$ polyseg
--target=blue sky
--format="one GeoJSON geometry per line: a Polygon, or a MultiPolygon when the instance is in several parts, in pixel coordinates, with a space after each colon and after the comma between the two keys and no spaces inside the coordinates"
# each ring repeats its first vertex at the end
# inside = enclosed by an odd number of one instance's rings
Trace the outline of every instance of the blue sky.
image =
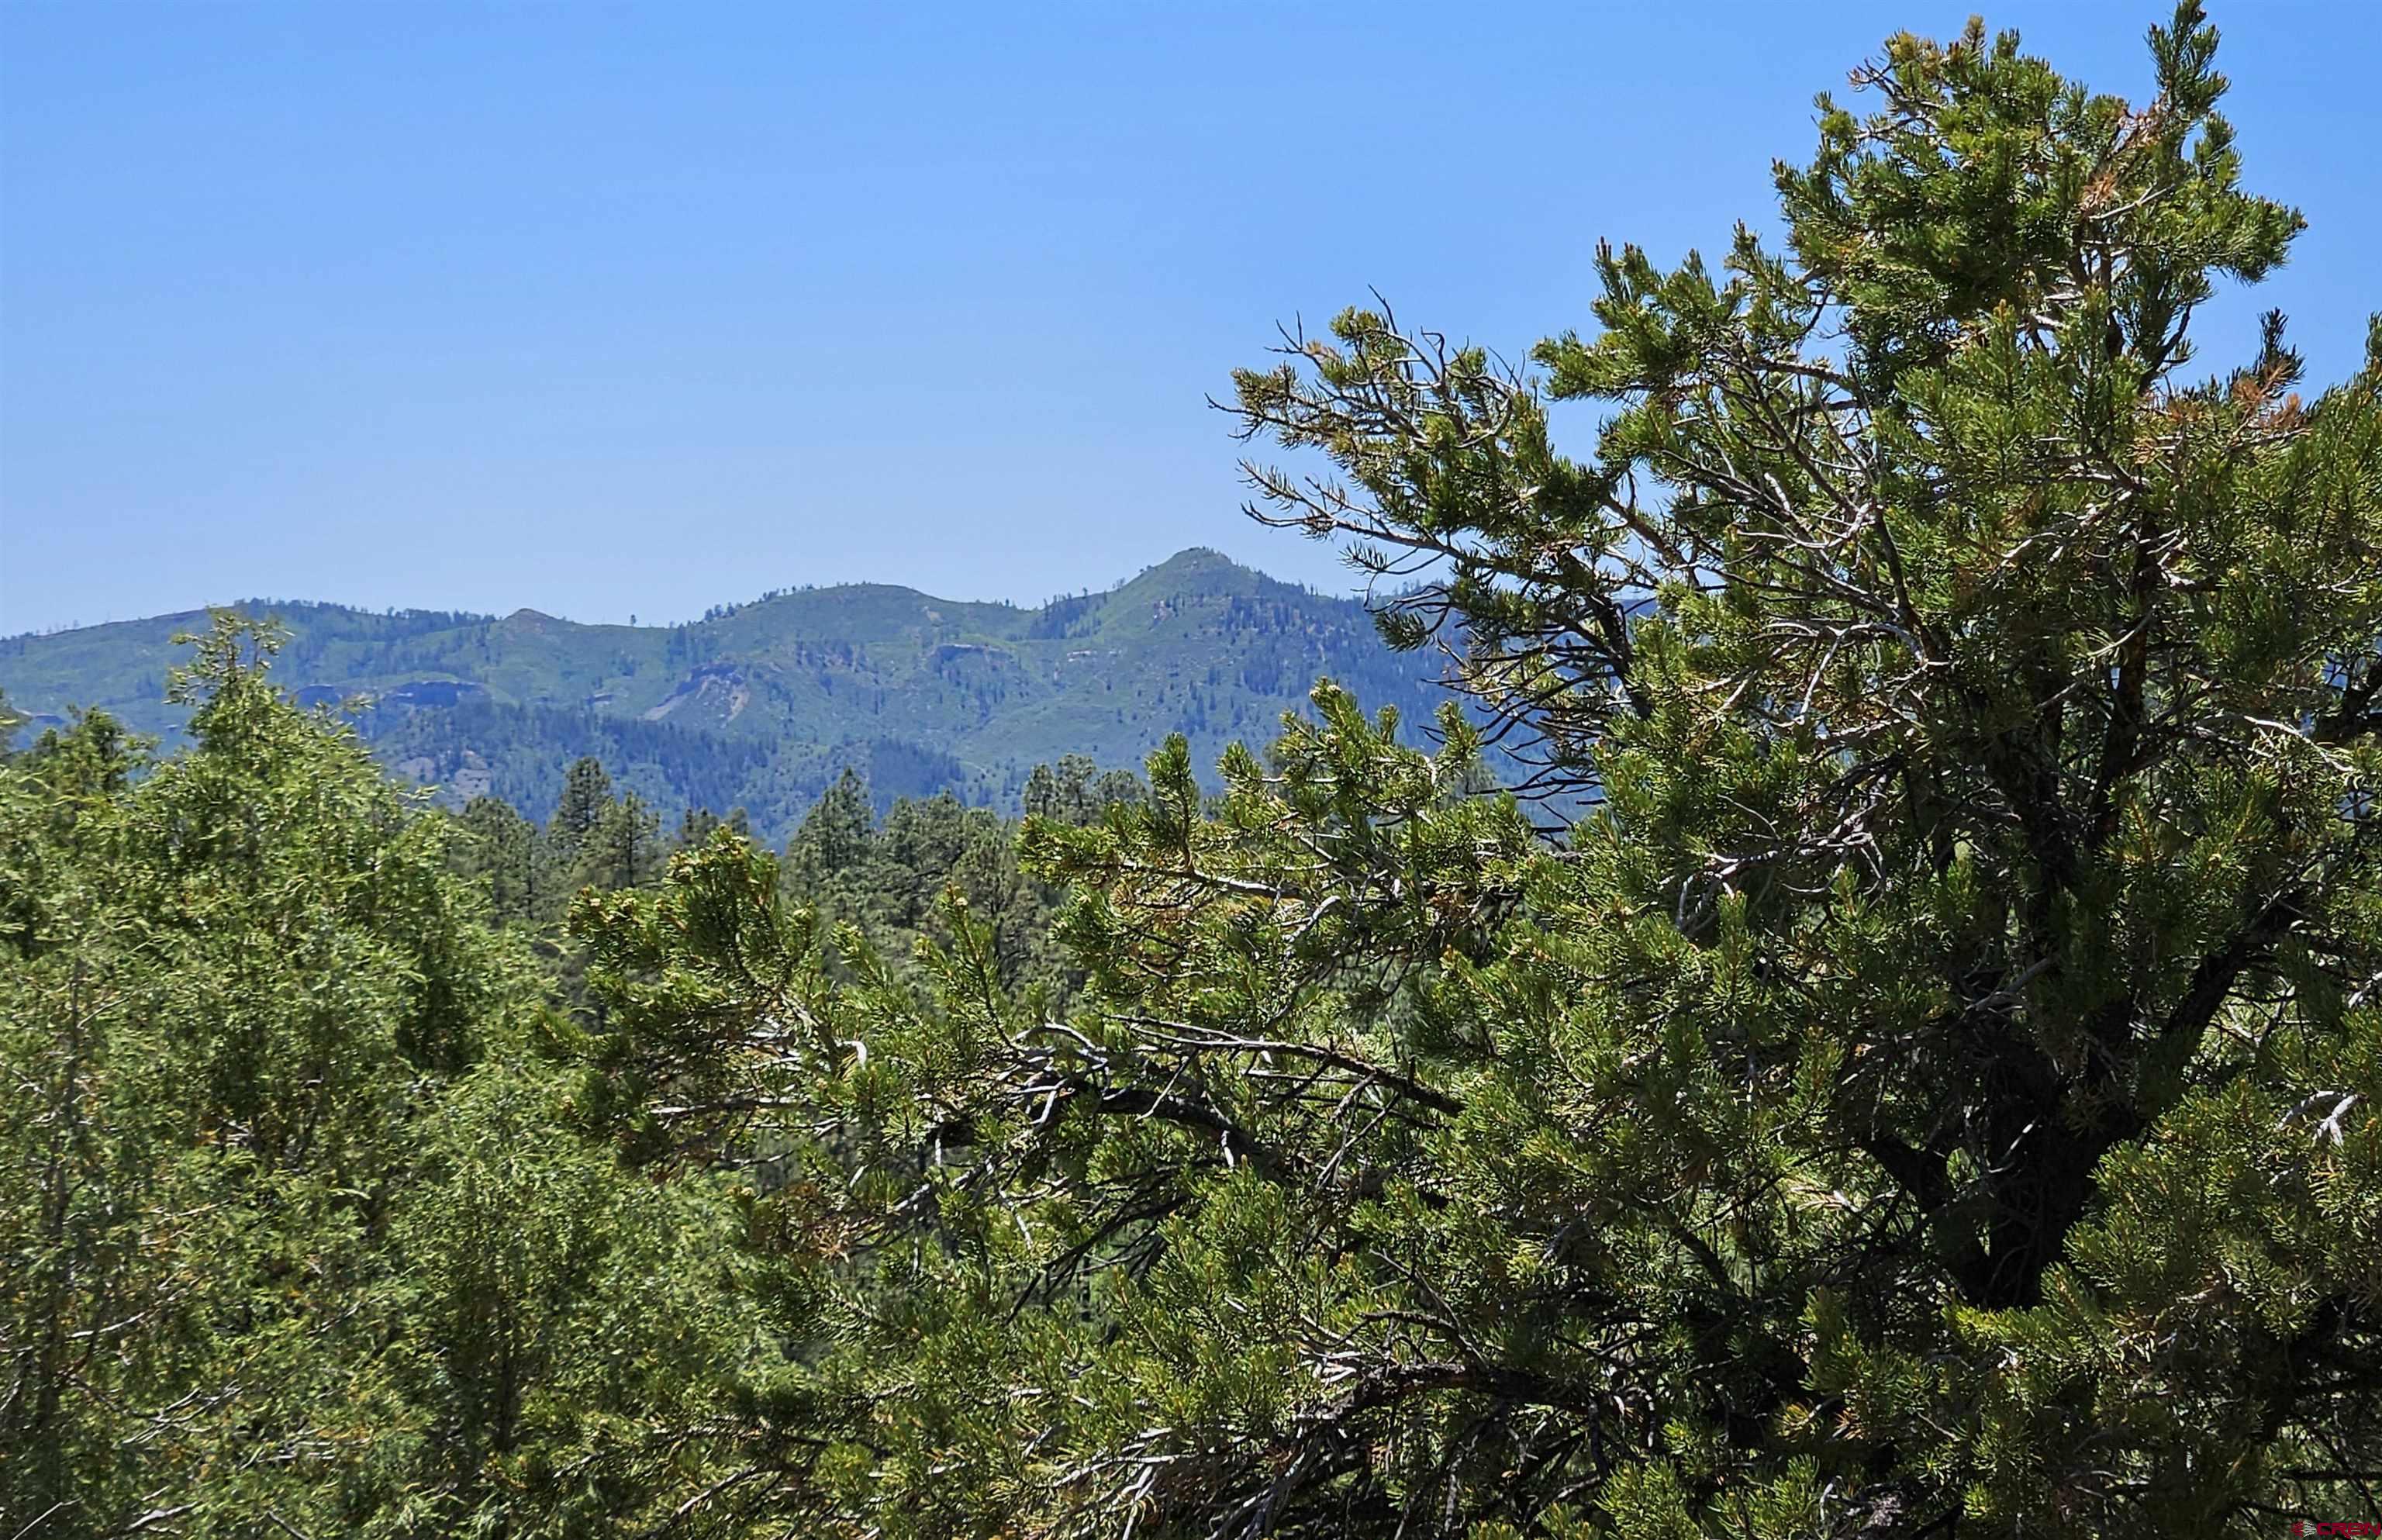
{"type": "MultiPolygon", "coordinates": [[[[1519,354],[1539,336],[1585,323],[1596,239],[1635,240],[1667,260],[1770,214],[1769,162],[1810,150],[1811,101],[1894,31],[1956,31],[1972,4],[1430,6],[796,6],[0,4],[0,633],[141,615],[252,595],[661,622],[780,585],[867,579],[1020,601],[1113,582],[1194,543],[1336,590],[1349,580],[1324,549],[1246,522],[1226,421],[1202,405],[1291,318],[1323,319],[1375,285],[1410,319],[1519,354]]],[[[2269,303],[2284,308],[2320,382],[2351,368],[2381,290],[2382,6],[2216,4],[2251,184],[2302,206],[2313,222],[2287,272],[2214,316],[2207,363],[2269,303]]],[[[2095,87],[2141,95],[2153,5],[2010,5],[1986,14],[2095,87]]]]}

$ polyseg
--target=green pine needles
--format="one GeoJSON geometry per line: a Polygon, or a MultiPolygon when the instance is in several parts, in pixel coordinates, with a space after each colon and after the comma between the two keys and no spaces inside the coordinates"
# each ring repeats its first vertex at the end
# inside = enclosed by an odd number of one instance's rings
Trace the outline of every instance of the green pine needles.
{"type": "Polygon", "coordinates": [[[2156,94],[2143,107],[2090,93],[1978,28],[1947,47],[1900,37],[1861,75],[1874,116],[1823,105],[1818,158],[1779,171],[1787,247],[1739,233],[1720,270],[1605,252],[1598,333],[1541,347],[1551,394],[1609,404],[1591,458],[1555,450],[1538,388],[1476,352],[1360,311],[1237,384],[1244,429],[1330,457],[1336,478],[1251,467],[1262,517],[1339,539],[1384,579],[1394,636],[1449,643],[1464,684],[1537,769],[1522,803],[1465,795],[1471,735],[1456,718],[1428,757],[1329,689],[1264,765],[1236,754],[1207,803],[1178,747],[1152,760],[1152,797],[1079,832],[1034,825],[1027,852],[1078,894],[1062,923],[1090,985],[1062,1019],[1003,994],[964,936],[920,986],[884,970],[830,990],[800,917],[756,911],[775,884],[725,845],[683,865],[668,893],[583,916],[620,999],[612,1091],[635,1149],[755,1161],[754,1229],[783,1279],[789,1358],[748,1440],[802,1425],[817,1443],[743,1449],[745,1510],[849,1534],[1777,1535],[2267,1532],[2281,1516],[2372,1513],[2382,1466],[2382,1342],[2376,1278],[2382,1029],[2373,777],[2382,766],[2382,361],[2310,402],[2276,320],[2259,354],[2211,380],[2190,372],[2189,323],[2220,279],[2253,280],[2282,260],[2299,216],[2241,190],[2207,27],[2192,6],[2152,37],[2156,94]],[[1580,809],[1549,844],[1516,809],[1580,809]]]}
{"type": "MultiPolygon", "coordinates": [[[[2277,317],[2255,355],[2211,374],[2192,353],[2194,313],[2283,261],[2299,216],[2242,190],[2208,27],[2191,0],[2153,38],[2148,103],[2092,94],[1977,25],[1950,45],[1899,36],[1857,79],[1870,117],[1823,101],[1817,157],[1778,169],[1786,245],[1740,230],[1718,268],[1606,250],[1594,332],[1544,342],[1537,378],[1367,310],[1236,379],[1240,426],[1332,469],[1250,467],[1258,516],[1345,544],[1403,645],[1440,647],[1475,706],[1417,735],[1327,683],[1264,758],[1235,748],[1206,789],[1179,737],[1136,784],[1048,779],[1010,860],[954,807],[875,826],[857,785],[829,794],[785,863],[699,819],[662,876],[634,859],[652,829],[584,774],[574,1011],[522,985],[521,938],[489,928],[355,747],[216,658],[196,751],[135,782],[98,723],[0,770],[9,1161],[0,1503],[26,1535],[308,1534],[868,1537],[1750,1537],[2279,1535],[2295,1521],[2382,1518],[2382,325],[2357,376],[2307,398],[2277,317]],[[940,913],[926,915],[893,847],[950,851],[940,913]],[[1549,399],[1602,403],[1592,451],[1553,446],[1549,399]],[[1482,787],[1484,739],[1532,767],[1511,794],[1482,787]],[[1018,925],[1063,886],[1047,939],[1018,925]]],[[[480,809],[497,893],[543,882],[529,832],[480,809]]]]}

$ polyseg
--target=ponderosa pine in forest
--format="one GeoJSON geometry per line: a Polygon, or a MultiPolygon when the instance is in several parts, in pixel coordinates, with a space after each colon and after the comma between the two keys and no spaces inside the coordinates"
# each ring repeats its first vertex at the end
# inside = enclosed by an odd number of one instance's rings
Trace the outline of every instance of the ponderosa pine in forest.
{"type": "Polygon", "coordinates": [[[613,1009],[580,1106],[659,1169],[750,1164],[742,1287],[785,1351],[751,1366],[733,1412],[680,1431],[687,1533],[884,1535],[2274,1535],[2289,1521],[2382,1517],[2382,900],[2374,799],[2382,729],[2382,327],[2356,376],[2307,400],[2278,319],[2258,352],[2211,375],[2188,342],[2198,307],[2282,262],[2300,218],[2242,188],[2206,24],[2192,2],[2151,38],[2156,86],[2143,106],[2090,92],[1977,27],[1948,46],[1900,36],[1858,77],[1873,114],[1823,105],[1817,157],[1779,170],[1785,247],[1739,232],[1719,269],[1605,252],[1595,333],[1542,345],[1543,388],[1364,311],[1237,384],[1246,430],[1329,455],[1340,480],[1257,470],[1262,510],[1420,583],[1390,611],[1399,640],[1456,644],[1465,684],[1586,811],[1545,843],[1513,802],[1459,795],[1472,738],[1456,714],[1430,757],[1328,688],[1265,764],[1235,753],[1209,807],[1178,745],[1153,759],[1152,795],[1082,830],[1034,825],[1030,853],[1079,888],[1064,926],[1092,980],[1061,1020],[1007,996],[977,936],[930,955],[927,987],[860,953],[832,982],[816,925],[734,840],[681,857],[660,893],[585,899],[578,917],[613,1009]],[[1585,459],[1550,444],[1547,396],[1610,409],[1585,459]]]}

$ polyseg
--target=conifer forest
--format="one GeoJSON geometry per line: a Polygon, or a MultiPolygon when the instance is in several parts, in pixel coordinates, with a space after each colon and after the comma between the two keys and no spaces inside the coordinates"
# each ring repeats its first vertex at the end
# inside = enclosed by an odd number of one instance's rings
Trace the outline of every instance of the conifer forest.
{"type": "Polygon", "coordinates": [[[2193,329],[2212,296],[2266,277],[2302,229],[2228,127],[2215,29],[2190,0],[2152,32],[2130,100],[2072,80],[2005,32],[1889,38],[1775,170],[1776,203],[1673,266],[1617,240],[1595,255],[1601,291],[1515,365],[1369,299],[1218,382],[1260,522],[1336,548],[1369,583],[1369,615],[1199,555],[1119,593],[921,622],[907,589],[775,597],[673,630],[231,608],[142,631],[0,644],[0,1540],[497,1539],[1813,1540],[2382,1533],[2382,320],[2346,378],[2311,380],[2280,314],[2232,356],[2193,329]],[[796,601],[862,618],[763,634],[796,601]]]}

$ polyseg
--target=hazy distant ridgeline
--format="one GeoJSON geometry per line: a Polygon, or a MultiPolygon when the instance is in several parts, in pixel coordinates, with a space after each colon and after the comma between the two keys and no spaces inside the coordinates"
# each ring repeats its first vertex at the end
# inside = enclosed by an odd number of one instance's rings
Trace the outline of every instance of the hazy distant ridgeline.
{"type": "MultiPolygon", "coordinates": [[[[784,592],[676,626],[586,625],[523,610],[503,619],[434,610],[377,614],[324,603],[251,603],[240,608],[276,614],[293,634],[274,670],[280,683],[312,703],[369,697],[356,722],[387,765],[457,801],[492,791],[537,819],[548,816],[569,761],[590,753],[667,817],[688,806],[746,806],[762,833],[778,838],[845,764],[864,768],[878,798],[952,790],[974,801],[1010,802],[1031,766],[1077,753],[1111,766],[1134,766],[1169,732],[1187,733],[1197,763],[1208,766],[1233,738],[1264,743],[1320,675],[1339,680],[1369,708],[1394,704],[1418,730],[1440,701],[1435,658],[1390,652],[1360,602],[1316,595],[1195,548],[1108,592],[1056,600],[1039,609],[941,600],[902,586],[856,585],[784,592]]],[[[162,701],[174,634],[204,622],[195,612],[0,640],[0,692],[40,724],[78,706],[104,708],[141,732],[174,736],[183,713],[162,701]]]]}

